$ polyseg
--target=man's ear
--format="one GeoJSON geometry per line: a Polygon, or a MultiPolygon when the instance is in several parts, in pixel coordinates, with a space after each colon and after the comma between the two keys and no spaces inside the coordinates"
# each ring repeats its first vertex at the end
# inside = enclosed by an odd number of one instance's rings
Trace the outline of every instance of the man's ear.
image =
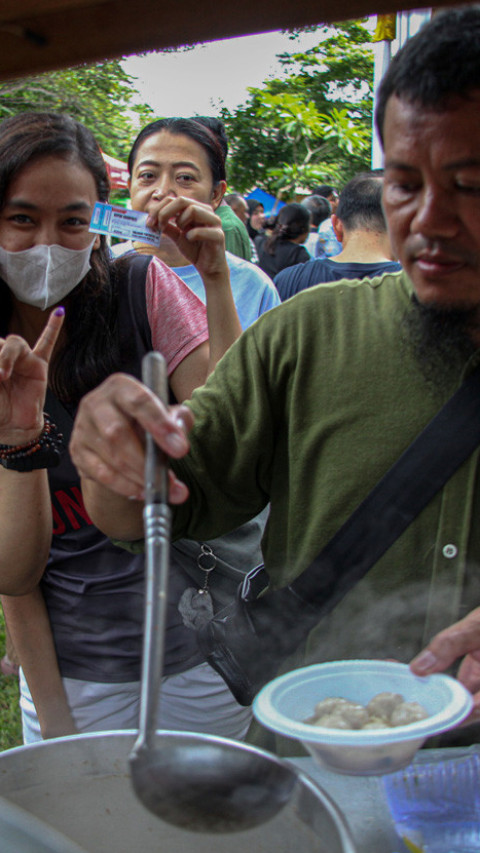
{"type": "Polygon", "coordinates": [[[344,229],[342,221],[334,214],[331,215],[332,226],[336,237],[339,242],[343,244],[344,234],[344,229]]]}
{"type": "Polygon", "coordinates": [[[219,207],[227,188],[227,184],[225,180],[221,180],[214,186],[213,191],[211,203],[215,211],[219,207]]]}

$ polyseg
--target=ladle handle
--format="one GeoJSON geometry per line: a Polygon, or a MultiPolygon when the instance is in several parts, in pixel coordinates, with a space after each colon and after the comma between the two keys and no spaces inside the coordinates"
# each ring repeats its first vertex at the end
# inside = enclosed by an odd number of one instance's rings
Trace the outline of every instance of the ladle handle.
{"type": "MultiPolygon", "coordinates": [[[[144,485],[145,497],[145,504],[168,504],[168,464],[166,455],[157,445],[150,434],[146,432],[145,481],[144,485]]],[[[167,368],[165,359],[159,352],[148,352],[142,360],[142,381],[164,404],[168,406],[168,387],[167,368]]]]}
{"type": "MultiPolygon", "coordinates": [[[[163,669],[170,546],[171,512],[167,502],[168,496],[168,469],[167,458],[148,432],[146,436],[144,524],[146,588],[139,722],[139,731],[134,750],[149,748],[154,738],[156,727],[156,717],[163,669]]],[[[165,358],[158,353],[152,352],[144,356],[142,363],[142,380],[164,403],[168,404],[168,384],[165,358]]]]}

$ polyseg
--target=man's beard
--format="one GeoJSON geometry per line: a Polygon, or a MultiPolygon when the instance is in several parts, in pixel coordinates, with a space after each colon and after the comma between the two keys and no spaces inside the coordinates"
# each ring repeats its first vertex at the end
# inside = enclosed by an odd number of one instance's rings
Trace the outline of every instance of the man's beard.
{"type": "Polygon", "coordinates": [[[404,319],[404,328],[407,342],[413,351],[418,364],[427,382],[433,389],[444,390],[459,376],[459,372],[476,349],[475,338],[480,334],[480,322],[477,308],[456,306],[452,307],[420,304],[415,294],[412,298],[413,310],[408,311],[404,319]]]}

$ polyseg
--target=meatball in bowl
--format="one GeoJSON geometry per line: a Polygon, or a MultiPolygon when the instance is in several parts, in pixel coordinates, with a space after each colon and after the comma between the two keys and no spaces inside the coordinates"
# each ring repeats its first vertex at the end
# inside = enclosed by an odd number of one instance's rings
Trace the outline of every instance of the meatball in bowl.
{"type": "Polygon", "coordinates": [[[381,775],[393,772],[408,765],[427,738],[454,727],[467,717],[473,705],[471,694],[456,680],[442,673],[420,678],[414,675],[406,664],[372,660],[348,660],[314,665],[294,670],[271,681],[260,691],[253,703],[253,711],[259,722],[272,731],[301,742],[318,764],[339,773],[354,775],[381,775]]]}

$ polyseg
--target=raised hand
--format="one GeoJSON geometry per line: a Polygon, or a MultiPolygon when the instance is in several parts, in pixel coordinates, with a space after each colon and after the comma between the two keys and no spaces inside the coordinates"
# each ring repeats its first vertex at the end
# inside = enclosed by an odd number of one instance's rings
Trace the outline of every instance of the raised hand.
{"type": "Polygon", "coordinates": [[[168,196],[158,200],[153,196],[148,207],[149,217],[147,223],[150,227],[160,230],[176,244],[182,255],[194,265],[202,276],[224,276],[226,270],[225,241],[220,219],[209,204],[205,204],[189,198],[168,196]]]}
{"type": "MultiPolygon", "coordinates": [[[[180,406],[166,408],[156,396],[144,385],[133,377],[122,374],[113,374],[82,399],[76,417],[70,445],[70,453],[73,461],[82,477],[95,482],[125,497],[142,498],[144,479],[144,430],[150,432],[157,443],[170,457],[179,458],[187,453],[189,446],[185,432],[192,427],[193,419],[188,407],[180,406]]],[[[186,488],[170,473],[170,503],[181,503],[188,495],[186,488]]]]}
{"type": "Polygon", "coordinates": [[[5,338],[0,338],[0,444],[25,444],[41,432],[43,425],[43,411],[47,387],[49,363],[64,320],[64,308],[57,308],[51,314],[47,323],[33,350],[23,338],[17,335],[9,335],[5,338]]]}

